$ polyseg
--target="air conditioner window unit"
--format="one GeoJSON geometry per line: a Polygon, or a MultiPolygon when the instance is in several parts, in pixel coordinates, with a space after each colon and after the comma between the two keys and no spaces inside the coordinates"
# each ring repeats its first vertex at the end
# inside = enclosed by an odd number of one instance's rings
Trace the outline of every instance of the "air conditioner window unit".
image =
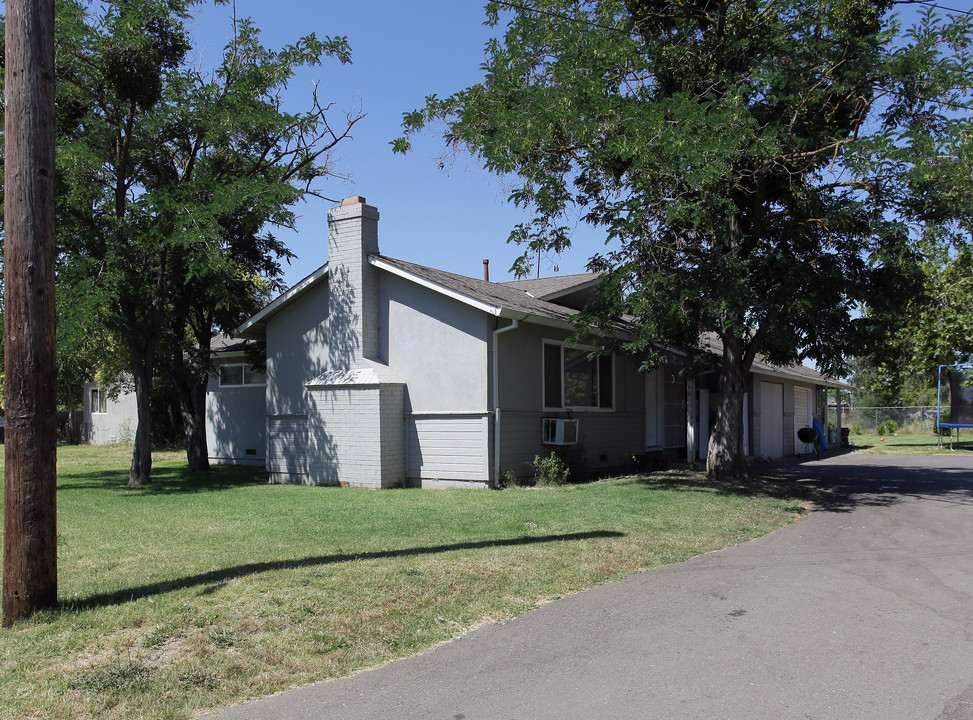
{"type": "Polygon", "coordinates": [[[578,419],[549,418],[542,418],[542,443],[550,445],[573,445],[578,443],[578,419]]]}

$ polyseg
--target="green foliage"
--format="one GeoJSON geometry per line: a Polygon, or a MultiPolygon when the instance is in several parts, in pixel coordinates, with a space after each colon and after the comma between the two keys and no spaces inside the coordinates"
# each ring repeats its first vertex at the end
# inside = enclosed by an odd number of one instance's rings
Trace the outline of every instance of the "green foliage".
{"type": "Polygon", "coordinates": [[[536,484],[540,486],[558,486],[567,484],[570,478],[570,470],[567,461],[555,450],[546,456],[536,455],[531,465],[534,471],[536,484]]]}
{"type": "MultiPolygon", "coordinates": [[[[113,335],[123,349],[138,396],[147,402],[153,378],[161,373],[182,379],[184,388],[199,387],[206,379],[213,330],[229,330],[258,308],[268,291],[281,289],[282,262],[292,255],[270,228],[292,226],[294,203],[320,193],[319,183],[333,173],[330,151],[363,115],[353,113],[340,123],[331,123],[315,92],[304,112],[284,112],[279,99],[299,67],[320,65],[326,58],[349,63],[350,51],[346,38],[309,35],[277,51],[262,46],[258,29],[247,19],[233,21],[233,36],[213,69],[198,68],[189,56],[191,45],[185,24],[197,0],[136,0],[124,3],[102,3],[91,0],[57,0],[57,239],[59,246],[59,291],[63,297],[84,298],[80,318],[66,316],[63,372],[86,366],[107,346],[106,335],[113,335]]],[[[136,444],[144,448],[149,439],[148,414],[141,412],[136,444]]]]}
{"type": "Polygon", "coordinates": [[[516,473],[512,470],[508,469],[502,473],[501,480],[501,487],[505,489],[509,489],[531,487],[537,483],[535,477],[518,477],[516,473]]]}
{"type": "Polygon", "coordinates": [[[898,428],[897,424],[894,420],[888,419],[878,424],[876,431],[878,435],[894,435],[898,428]]]}
{"type": "MultiPolygon", "coordinates": [[[[776,365],[813,358],[825,372],[843,372],[845,357],[880,339],[921,284],[920,255],[912,233],[917,223],[946,223],[969,214],[971,162],[966,90],[971,69],[969,17],[942,22],[929,13],[907,34],[900,33],[888,0],[761,0],[710,5],[659,0],[537,0],[528,7],[488,3],[487,22],[503,29],[501,37],[487,44],[483,81],[444,99],[429,96],[424,108],[406,114],[394,151],[408,151],[409,135],[434,122],[444,122],[446,144],[475,153],[489,169],[508,178],[513,203],[534,210],[536,218],[510,235],[525,246],[524,258],[570,246],[566,228],[575,214],[606,230],[610,247],[590,260],[589,269],[606,273],[599,298],[578,317],[581,331],[592,325],[609,332],[621,318],[634,319],[634,330],[624,347],[650,359],[672,343],[694,348],[711,332],[724,343],[722,393],[743,394],[735,378],[747,372],[757,352],[776,365]],[[958,193],[937,171],[943,165],[946,179],[967,178],[958,193]]],[[[717,444],[727,450],[709,456],[717,464],[738,459],[741,451],[723,433],[743,422],[738,415],[716,427],[717,444]]]]}

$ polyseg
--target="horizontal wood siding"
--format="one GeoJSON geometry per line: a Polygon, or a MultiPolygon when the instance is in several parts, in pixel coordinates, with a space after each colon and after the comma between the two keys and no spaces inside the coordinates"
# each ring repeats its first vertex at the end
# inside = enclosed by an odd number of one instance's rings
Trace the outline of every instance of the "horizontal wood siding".
{"type": "Polygon", "coordinates": [[[488,417],[484,415],[464,416],[407,416],[407,436],[408,478],[484,481],[489,480],[489,443],[488,417]]]}
{"type": "Polygon", "coordinates": [[[268,423],[268,470],[272,473],[279,473],[303,475],[307,473],[308,433],[306,417],[290,417],[286,418],[269,418],[268,423]]]}
{"type": "Polygon", "coordinates": [[[549,416],[541,413],[506,413],[501,411],[500,428],[500,472],[512,471],[519,477],[533,476],[533,471],[529,464],[539,454],[546,454],[546,448],[542,443],[542,417],[549,416]]]}

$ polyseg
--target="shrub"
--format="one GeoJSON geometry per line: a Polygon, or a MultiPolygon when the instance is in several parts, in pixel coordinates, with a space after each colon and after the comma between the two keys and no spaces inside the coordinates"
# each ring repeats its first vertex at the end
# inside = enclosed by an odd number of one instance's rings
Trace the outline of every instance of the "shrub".
{"type": "Polygon", "coordinates": [[[859,425],[854,425],[851,430],[851,434],[857,435],[861,435],[863,434],[863,430],[861,426],[859,425]]]}
{"type": "Polygon", "coordinates": [[[898,428],[897,423],[893,420],[889,419],[879,423],[877,430],[878,435],[894,435],[898,428]]]}
{"type": "Polygon", "coordinates": [[[500,482],[501,487],[506,488],[513,488],[527,484],[518,478],[513,470],[507,469],[502,474],[500,482]]]}
{"type": "Polygon", "coordinates": [[[541,486],[557,486],[566,484],[570,476],[570,469],[565,459],[557,452],[551,452],[546,458],[536,454],[531,466],[534,470],[536,483],[541,486]]]}

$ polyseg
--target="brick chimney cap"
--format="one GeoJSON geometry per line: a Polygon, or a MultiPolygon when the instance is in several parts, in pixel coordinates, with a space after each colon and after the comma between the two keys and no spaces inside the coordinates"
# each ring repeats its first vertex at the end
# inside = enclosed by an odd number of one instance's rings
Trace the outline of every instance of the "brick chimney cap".
{"type": "Polygon", "coordinates": [[[360,204],[366,204],[366,199],[362,196],[351,196],[341,201],[340,206],[343,207],[360,204]]]}

